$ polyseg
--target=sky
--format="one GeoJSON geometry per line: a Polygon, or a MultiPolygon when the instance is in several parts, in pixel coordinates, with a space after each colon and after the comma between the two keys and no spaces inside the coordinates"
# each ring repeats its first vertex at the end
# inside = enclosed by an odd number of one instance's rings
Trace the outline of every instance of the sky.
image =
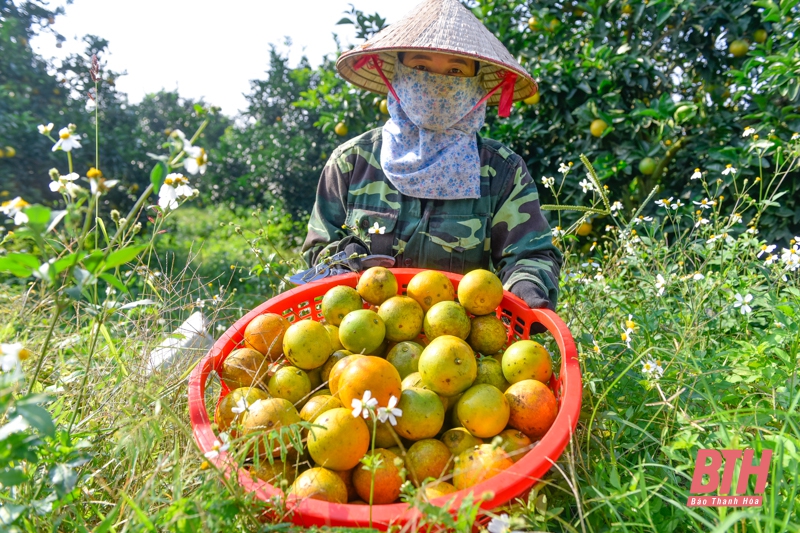
{"type": "Polygon", "coordinates": [[[264,79],[268,64],[269,45],[274,44],[290,57],[290,64],[295,65],[304,53],[314,65],[318,65],[325,54],[334,54],[336,47],[332,34],[337,32],[343,45],[358,43],[352,25],[335,25],[352,5],[368,14],[379,13],[390,24],[402,18],[419,1],[363,0],[238,0],[215,1],[203,0],[138,0],[134,3],[115,0],[76,0],[67,6],[64,0],[50,1],[50,7],[65,5],[65,14],[56,18],[53,28],[68,40],[58,49],[54,38],[48,34],[33,39],[31,45],[42,57],[61,59],[72,53],[82,53],[85,48],[80,38],[92,33],[110,41],[106,59],[109,70],[128,73],[115,81],[117,89],[127,94],[131,103],[137,103],[147,94],[162,90],[177,90],[181,96],[196,99],[202,98],[209,104],[220,106],[225,114],[232,116],[247,105],[242,94],[249,92],[251,79],[264,79]],[[290,49],[283,45],[287,36],[293,41],[290,49]]]}

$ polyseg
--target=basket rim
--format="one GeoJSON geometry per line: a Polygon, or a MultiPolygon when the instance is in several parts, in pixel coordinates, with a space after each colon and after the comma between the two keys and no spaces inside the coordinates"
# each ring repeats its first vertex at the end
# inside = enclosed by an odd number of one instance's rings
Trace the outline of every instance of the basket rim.
{"type": "MultiPolygon", "coordinates": [[[[503,302],[510,302],[524,309],[526,325],[533,321],[540,322],[553,336],[559,349],[561,358],[559,411],[553,424],[537,445],[512,466],[489,479],[472,487],[434,499],[430,503],[456,511],[467,494],[482,495],[488,492],[492,496],[482,502],[481,509],[491,509],[507,502],[529,489],[547,472],[563,452],[575,431],[580,413],[582,397],[582,378],[574,340],[567,326],[556,313],[547,309],[531,309],[518,297],[504,290],[503,302]]],[[[280,305],[284,301],[325,286],[346,284],[355,287],[359,273],[348,273],[327,278],[294,288],[270,299],[248,312],[223,333],[206,355],[196,365],[189,378],[188,388],[190,420],[195,441],[202,453],[211,451],[218,437],[212,429],[205,402],[205,387],[211,371],[219,367],[221,361],[240,341],[243,330],[252,319],[280,305]]],[[[288,501],[287,505],[293,510],[292,520],[298,525],[365,526],[369,523],[369,506],[331,503],[318,500],[288,501]]],[[[234,464],[228,453],[224,452],[211,461],[229,477],[237,474],[238,482],[249,492],[254,492],[256,497],[264,501],[277,497],[283,497],[283,492],[264,481],[253,479],[250,473],[234,464]]],[[[382,526],[412,522],[419,517],[418,511],[405,503],[373,505],[372,514],[373,525],[382,526]]],[[[409,278],[425,269],[397,268],[391,270],[398,277],[409,278]]],[[[443,271],[456,286],[463,275],[443,271]]],[[[529,338],[526,330],[519,338],[529,338]]]]}

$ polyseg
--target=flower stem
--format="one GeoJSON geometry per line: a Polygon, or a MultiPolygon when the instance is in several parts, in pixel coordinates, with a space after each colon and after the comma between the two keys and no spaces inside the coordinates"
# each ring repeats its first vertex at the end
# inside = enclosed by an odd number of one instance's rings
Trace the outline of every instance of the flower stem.
{"type": "Polygon", "coordinates": [[[60,300],[56,296],[56,305],[52,315],[51,320],[38,362],[27,392],[28,395],[31,394],[33,387],[37,380],[49,347],[49,346],[55,326],[63,308],[60,300]]]}

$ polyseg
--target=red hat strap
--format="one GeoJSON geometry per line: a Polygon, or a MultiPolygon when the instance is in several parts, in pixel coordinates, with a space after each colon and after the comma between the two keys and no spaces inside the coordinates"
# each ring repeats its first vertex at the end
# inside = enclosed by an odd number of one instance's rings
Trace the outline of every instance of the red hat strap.
{"type": "Polygon", "coordinates": [[[366,66],[368,68],[377,70],[379,75],[396,101],[401,102],[390,82],[385,75],[382,69],[383,61],[379,58],[377,54],[371,54],[369,55],[365,55],[359,58],[353,66],[353,70],[356,71],[366,66]]]}
{"type": "Polygon", "coordinates": [[[511,106],[513,102],[514,90],[517,78],[517,74],[509,70],[505,72],[503,79],[485,96],[475,105],[473,109],[490,99],[497,90],[501,88],[501,93],[498,112],[498,116],[505,118],[510,115],[511,106]]]}

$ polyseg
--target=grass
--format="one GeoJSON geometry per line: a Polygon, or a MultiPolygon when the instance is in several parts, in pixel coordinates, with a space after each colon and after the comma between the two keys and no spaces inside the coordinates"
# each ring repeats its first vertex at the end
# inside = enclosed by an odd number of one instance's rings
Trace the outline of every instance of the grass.
{"type": "MultiPolygon", "coordinates": [[[[618,211],[594,222],[593,235],[560,237],[566,260],[558,312],[570,327],[578,347],[584,382],[583,409],[576,434],[557,463],[531,493],[494,513],[509,513],[512,529],[582,532],[617,531],[644,532],[717,531],[757,532],[800,531],[797,519],[800,502],[800,388],[796,369],[800,352],[800,283],[788,260],[770,262],[757,233],[760,203],[771,199],[740,189],[730,193],[743,201],[732,209],[747,218],[752,230],[720,207],[698,213],[688,207],[660,207],[650,222],[618,211]],[[686,504],[697,452],[702,448],[773,450],[774,455],[763,506],[756,508],[689,508],[686,504]]],[[[219,208],[200,209],[182,206],[162,223],[149,266],[140,261],[136,269],[119,266],[116,274],[127,283],[130,294],[96,293],[89,299],[67,299],[36,278],[8,279],[0,288],[0,340],[29,346],[34,355],[23,364],[23,382],[4,372],[0,402],[6,415],[3,425],[23,413],[31,428],[4,436],[0,523],[8,531],[290,531],[289,514],[281,504],[259,502],[205,462],[194,441],[188,419],[186,378],[197,358],[188,356],[169,368],[150,372],[147,354],[199,306],[203,306],[215,337],[253,306],[285,288],[280,278],[296,267],[303,226],[267,210],[258,217],[219,208]],[[30,379],[40,365],[37,381],[30,379]]],[[[719,197],[721,190],[709,190],[705,180],[688,200],[719,197]]],[[[796,243],[784,243],[789,259],[796,243]]],[[[456,529],[471,529],[470,519],[456,529]]]]}

